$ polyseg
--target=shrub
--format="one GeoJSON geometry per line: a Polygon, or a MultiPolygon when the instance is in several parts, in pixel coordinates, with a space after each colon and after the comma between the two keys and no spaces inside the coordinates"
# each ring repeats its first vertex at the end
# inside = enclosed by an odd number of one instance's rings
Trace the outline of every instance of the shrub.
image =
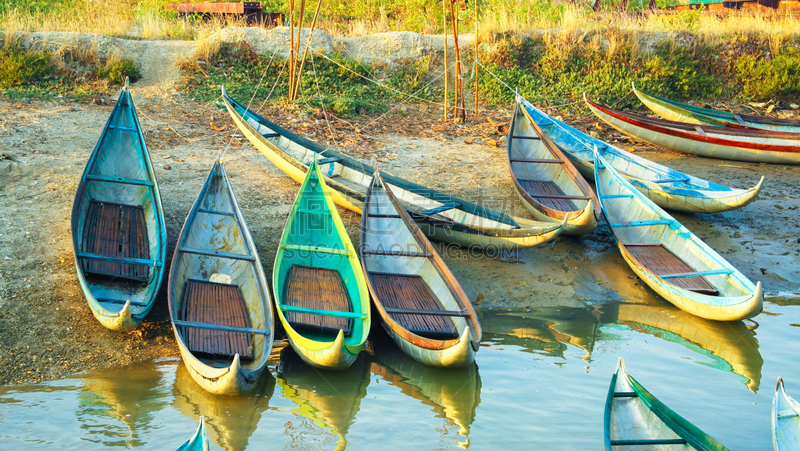
{"type": "Polygon", "coordinates": [[[129,78],[130,82],[134,82],[140,78],[141,78],[141,73],[133,61],[128,59],[115,58],[106,62],[105,66],[99,69],[97,73],[99,77],[107,79],[116,84],[124,84],[126,77],[129,78]]]}
{"type": "Polygon", "coordinates": [[[735,66],[742,82],[744,94],[758,100],[779,99],[784,99],[800,95],[800,52],[790,47],[786,47],[780,50],[778,54],[771,58],[761,55],[744,55],[737,60],[735,66]]]}
{"type": "Polygon", "coordinates": [[[30,49],[26,49],[17,44],[0,47],[0,87],[8,89],[13,86],[23,84],[37,79],[48,73],[50,69],[48,63],[52,55],[48,52],[40,52],[30,49]]]}

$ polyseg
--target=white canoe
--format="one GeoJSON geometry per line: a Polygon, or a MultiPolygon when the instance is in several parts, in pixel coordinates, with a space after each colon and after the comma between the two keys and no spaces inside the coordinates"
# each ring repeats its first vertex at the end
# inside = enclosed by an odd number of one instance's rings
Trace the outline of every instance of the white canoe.
{"type": "Polygon", "coordinates": [[[779,377],[777,380],[776,391],[774,397],[772,409],[772,419],[773,443],[775,451],[793,451],[800,450],[800,404],[785,393],[783,380],[779,377]]]}

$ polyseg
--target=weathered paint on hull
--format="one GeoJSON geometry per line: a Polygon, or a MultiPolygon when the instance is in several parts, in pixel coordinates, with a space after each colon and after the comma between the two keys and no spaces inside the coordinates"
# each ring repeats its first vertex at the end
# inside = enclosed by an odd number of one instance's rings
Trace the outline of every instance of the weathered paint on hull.
{"type": "MultiPolygon", "coordinates": [[[[582,210],[576,212],[572,212],[566,215],[567,220],[561,233],[567,235],[580,235],[590,233],[596,228],[598,220],[592,201],[589,201],[586,207],[582,210]]],[[[518,196],[525,207],[534,218],[540,221],[549,221],[558,224],[559,222],[544,214],[535,207],[527,202],[523,194],[517,191],[518,196]]]]}
{"type": "Polygon", "coordinates": [[[716,184],[675,170],[624,151],[565,124],[545,114],[526,102],[526,109],[537,122],[547,122],[553,124],[553,129],[546,134],[563,150],[583,176],[589,179],[594,180],[593,147],[597,147],[603,156],[639,190],[661,207],[693,213],[717,213],[743,207],[753,201],[760,192],[761,184],[754,188],[743,190],[716,184]]]}
{"type": "MultiPolygon", "coordinates": [[[[308,347],[305,339],[293,330],[288,334],[289,341],[293,348],[303,361],[312,366],[320,369],[329,370],[343,370],[351,366],[355,361],[363,348],[363,344],[356,346],[351,346],[345,345],[343,331],[340,330],[336,339],[327,346],[312,348],[308,347]]],[[[317,346],[322,345],[318,341],[317,346]]]]}
{"type": "MultiPolygon", "coordinates": [[[[220,395],[240,395],[248,393],[254,388],[257,381],[265,368],[262,366],[253,370],[242,368],[238,353],[234,358],[230,366],[226,367],[213,367],[197,359],[186,347],[182,340],[177,339],[182,359],[194,381],[201,387],[208,392],[220,395]]],[[[178,336],[177,329],[173,328],[177,338],[178,336]]]]}
{"type": "Polygon", "coordinates": [[[458,339],[456,344],[450,347],[442,349],[427,349],[420,346],[416,346],[403,338],[389,328],[384,326],[384,328],[397,345],[405,354],[419,362],[429,366],[447,368],[458,368],[467,366],[473,362],[477,351],[477,344],[472,341],[469,327],[467,327],[458,339]]]}
{"type": "Polygon", "coordinates": [[[652,289],[675,306],[687,312],[703,318],[719,321],[734,321],[752,318],[760,314],[763,308],[763,293],[760,281],[756,283],[756,288],[752,295],[741,297],[739,302],[732,301],[723,305],[716,305],[708,303],[715,301],[717,297],[704,295],[680,288],[667,282],[640,265],[621,245],[620,250],[624,259],[635,273],[652,289]]]}
{"type": "Polygon", "coordinates": [[[635,138],[654,145],[677,151],[711,158],[762,163],[789,164],[800,164],[800,133],[794,140],[763,137],[759,142],[752,138],[748,141],[738,139],[729,135],[719,135],[707,128],[701,133],[674,129],[651,124],[647,126],[640,126],[614,115],[587,100],[587,105],[594,114],[604,122],[623,133],[635,138]]]}

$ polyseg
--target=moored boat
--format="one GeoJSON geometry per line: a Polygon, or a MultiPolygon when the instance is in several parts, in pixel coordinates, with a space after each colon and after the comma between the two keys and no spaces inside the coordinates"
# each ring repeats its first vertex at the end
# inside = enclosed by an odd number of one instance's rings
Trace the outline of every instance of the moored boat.
{"type": "Polygon", "coordinates": [[[249,392],[256,384],[266,365],[273,343],[274,324],[269,290],[257,251],[238,204],[224,165],[217,159],[189,213],[178,239],[172,261],[168,286],[168,299],[170,316],[177,343],[184,363],[195,382],[208,391],[217,394],[241,394],[249,392]]]}
{"type": "Polygon", "coordinates": [[[631,376],[627,374],[623,359],[620,358],[610,384],[605,406],[604,423],[604,441],[606,450],[675,450],[721,451],[727,449],[696,426],[677,414],[651,394],[631,376]]]}
{"type": "Polygon", "coordinates": [[[792,451],[800,449],[800,404],[791,397],[786,394],[783,381],[780,377],[777,379],[776,390],[773,401],[771,420],[773,435],[773,443],[775,451],[792,451]]]}
{"type": "Polygon", "coordinates": [[[167,241],[163,210],[157,183],[135,108],[126,83],[81,177],[74,200],[71,217],[71,227],[75,263],[79,281],[92,313],[108,329],[127,332],[139,325],[152,308],[163,278],[167,241]]]}
{"type": "Polygon", "coordinates": [[[580,131],[542,112],[523,99],[522,103],[530,116],[546,136],[562,149],[586,178],[594,178],[594,165],[593,148],[597,148],[604,158],[635,187],[662,208],[692,213],[713,213],[727,211],[749,205],[758,195],[763,185],[763,177],[754,187],[746,189],[733,188],[708,181],[667,167],[625,151],[580,131]]]}
{"type": "Polygon", "coordinates": [[[739,320],[754,317],[761,312],[763,305],[763,294],[760,282],[754,284],[714,250],[638,191],[597,153],[595,153],[595,179],[597,192],[605,216],[612,230],[623,258],[637,275],[651,288],[668,301],[685,311],[704,318],[721,321],[739,320]]]}
{"type": "Polygon", "coordinates": [[[562,151],[546,136],[521,103],[522,97],[518,95],[515,109],[509,129],[507,144],[507,154],[511,176],[518,195],[525,206],[536,220],[560,222],[567,220],[562,233],[567,234],[583,234],[592,232],[596,226],[600,212],[599,203],[591,187],[562,151]]]}
{"type": "Polygon", "coordinates": [[[310,365],[323,369],[345,369],[354,362],[363,348],[370,329],[371,319],[368,289],[356,252],[347,234],[316,161],[312,160],[309,169],[286,221],[276,256],[273,271],[273,286],[278,314],[290,343],[299,356],[310,365]]]}
{"type": "Polygon", "coordinates": [[[432,366],[459,367],[472,363],[480,345],[481,329],[476,313],[462,288],[436,250],[402,207],[376,170],[368,190],[362,214],[359,253],[368,287],[384,328],[402,351],[419,362],[432,366]]]}
{"type": "Polygon", "coordinates": [[[191,438],[177,449],[177,451],[208,451],[208,441],[206,433],[204,418],[201,416],[196,430],[191,438]]]}
{"type": "MultiPolygon", "coordinates": [[[[502,250],[534,246],[554,239],[562,230],[561,224],[528,220],[478,205],[382,172],[384,179],[406,210],[430,238],[467,247],[502,250]]],[[[324,179],[336,204],[360,214],[373,169],[368,165],[295,134],[262,117],[226,95],[223,88],[222,99],[234,122],[245,137],[266,157],[282,171],[299,183],[303,181],[308,170],[308,162],[317,158],[319,166],[324,167],[324,179]]]]}
{"type": "Polygon", "coordinates": [[[800,121],[796,120],[753,115],[740,114],[700,107],[667,99],[640,91],[633,86],[633,91],[643,104],[656,114],[666,120],[696,124],[701,124],[737,128],[750,128],[771,130],[783,132],[800,133],[800,121]]]}
{"type": "Polygon", "coordinates": [[[742,129],[691,124],[654,118],[615,110],[591,101],[585,98],[586,103],[591,111],[604,122],[621,132],[639,140],[675,151],[712,158],[763,163],[792,164],[800,164],[800,134],[756,129],[742,129]]]}

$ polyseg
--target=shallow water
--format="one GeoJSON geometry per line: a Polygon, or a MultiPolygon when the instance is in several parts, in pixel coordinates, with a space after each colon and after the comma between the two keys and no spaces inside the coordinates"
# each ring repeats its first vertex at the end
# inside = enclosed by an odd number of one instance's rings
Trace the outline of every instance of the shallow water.
{"type": "Polygon", "coordinates": [[[321,372],[306,366],[288,347],[275,352],[281,360],[271,361],[270,371],[249,396],[219,397],[204,392],[194,383],[179,360],[170,359],[137,366],[86,374],[58,381],[14,387],[0,387],[0,449],[90,449],[113,447],[174,450],[193,433],[199,415],[205,415],[212,449],[238,450],[249,449],[417,449],[602,449],[604,404],[610,378],[620,355],[625,359],[628,372],[659,399],[727,447],[739,450],[771,450],[770,411],[776,377],[783,376],[788,394],[800,399],[800,299],[772,298],[754,322],[718,323],[699,319],[664,303],[640,304],[612,303],[585,308],[554,308],[525,311],[480,311],[484,339],[475,365],[454,372],[421,366],[399,352],[381,330],[373,330],[374,355],[362,354],[354,366],[343,372],[321,372]]]}

